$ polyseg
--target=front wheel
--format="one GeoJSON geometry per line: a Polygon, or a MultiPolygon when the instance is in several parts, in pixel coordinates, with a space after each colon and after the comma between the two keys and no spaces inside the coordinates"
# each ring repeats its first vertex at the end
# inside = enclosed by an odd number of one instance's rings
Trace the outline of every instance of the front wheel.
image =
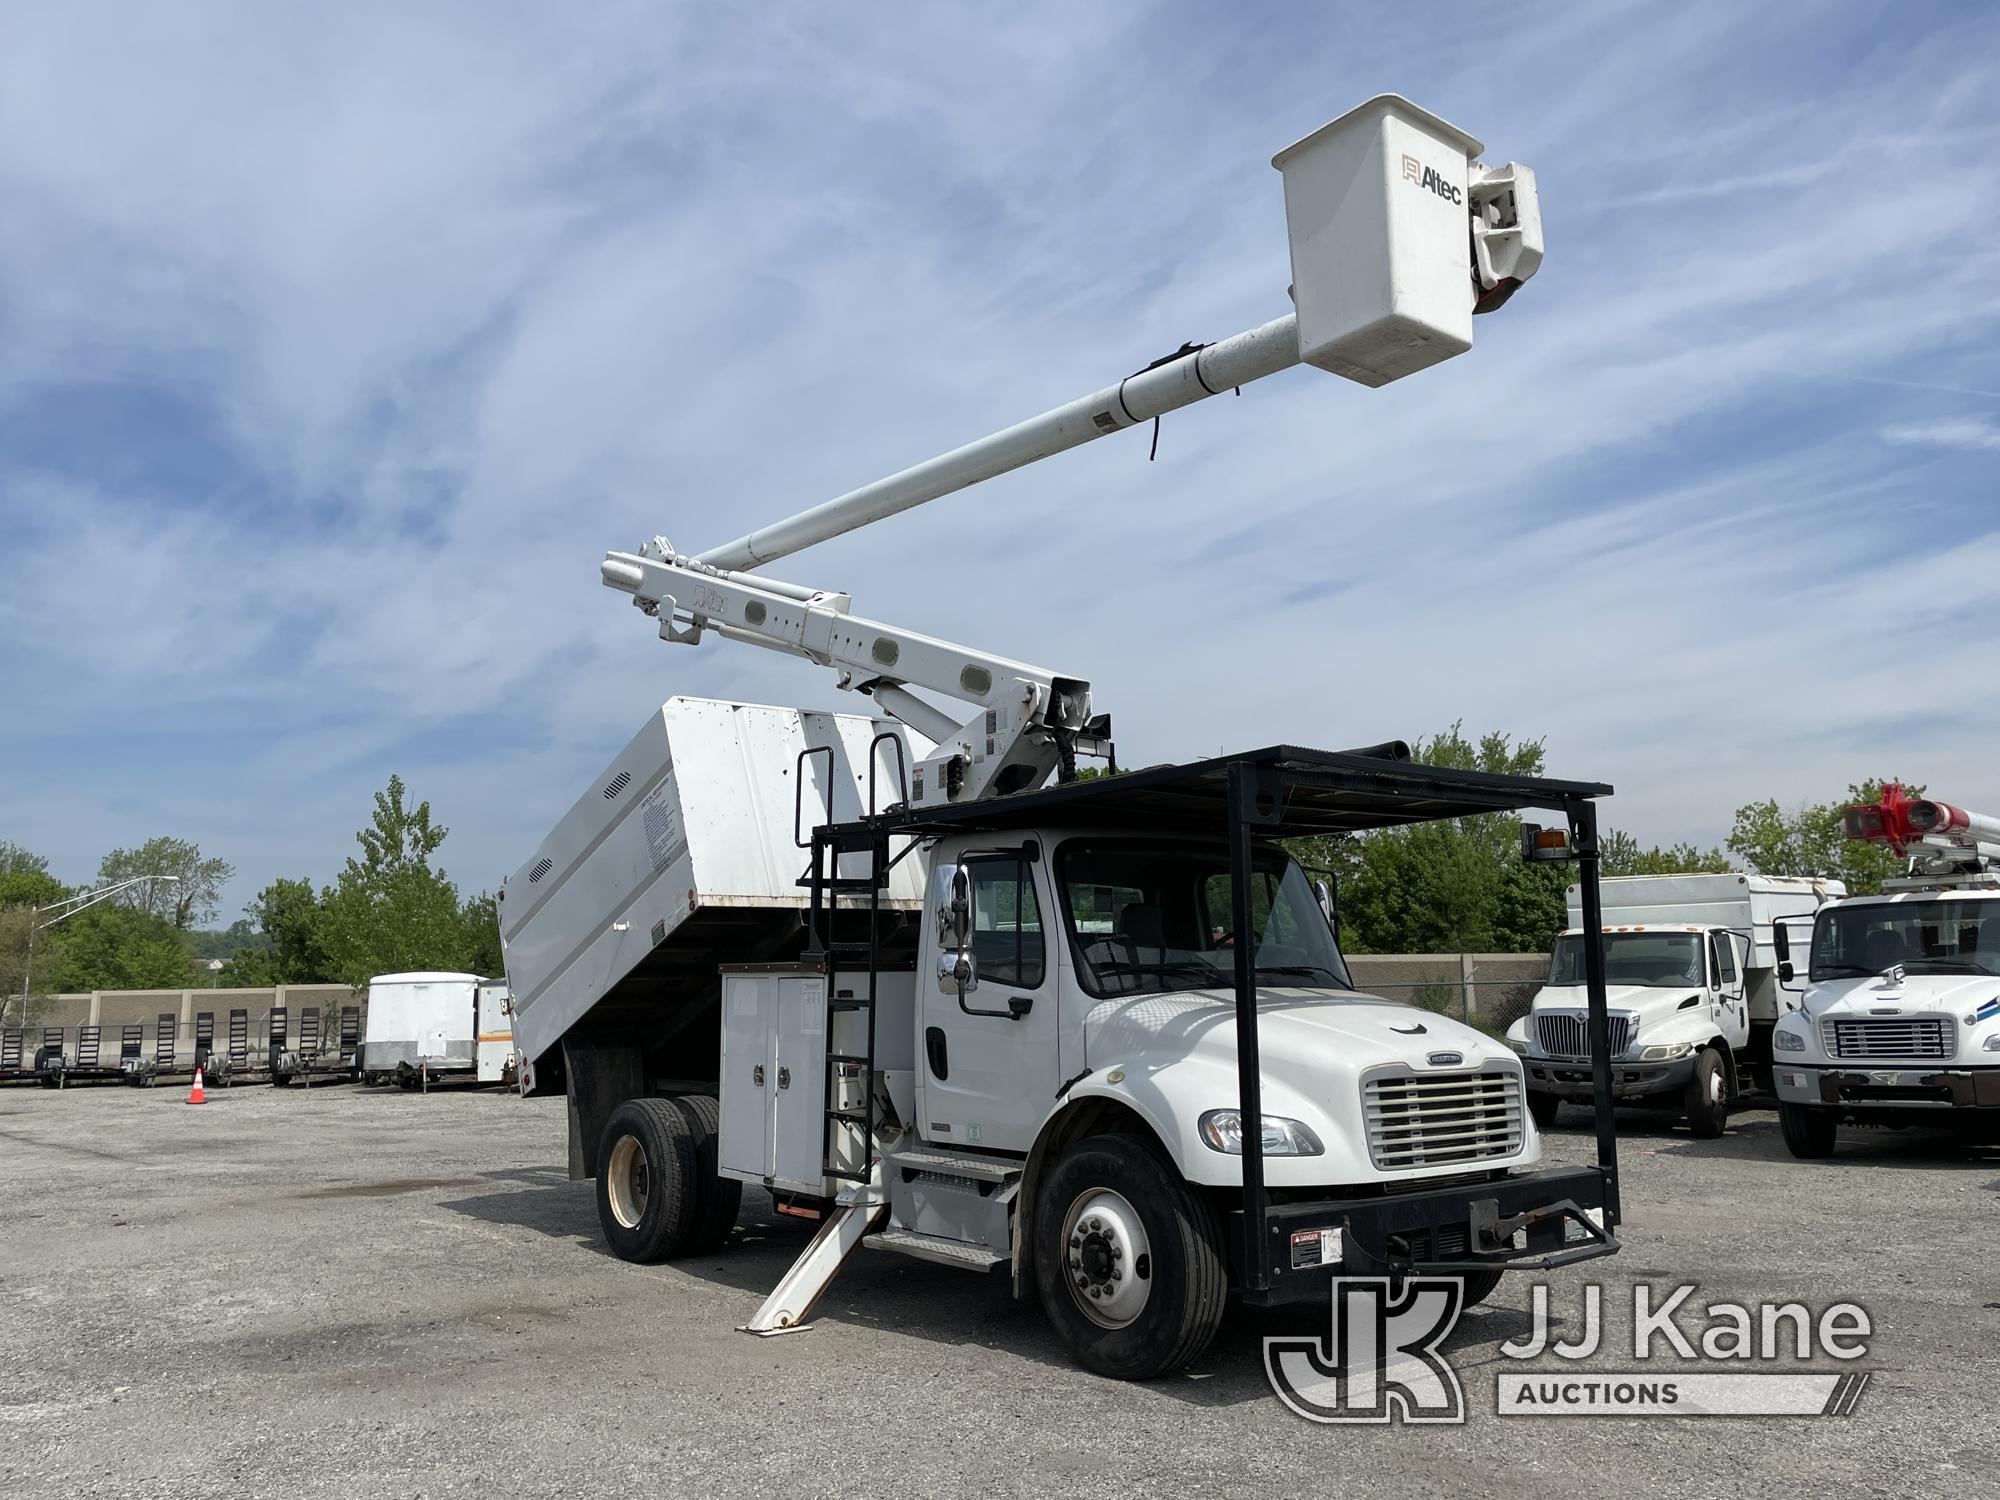
{"type": "Polygon", "coordinates": [[[1781,1135],[1787,1148],[1795,1158],[1803,1160],[1824,1159],[1834,1152],[1837,1136],[1837,1120],[1833,1114],[1824,1109],[1780,1100],[1779,1107],[1781,1135]]]}
{"type": "Polygon", "coordinates": [[[1704,1139],[1717,1138],[1724,1134],[1729,1110],[1727,1071],[1721,1056],[1713,1047],[1704,1047],[1697,1056],[1693,1072],[1684,1092],[1684,1110],[1693,1136],[1704,1139]]]}
{"type": "Polygon", "coordinates": [[[1097,1373],[1119,1379],[1147,1379],[1182,1367],[1205,1350],[1221,1324],[1228,1282],[1213,1208],[1137,1140],[1122,1136],[1097,1136],[1076,1144],[1053,1165],[1041,1187],[1036,1215],[1034,1270],[1046,1315],[1079,1361],[1097,1373]]]}
{"type": "Polygon", "coordinates": [[[1498,1268],[1462,1273],[1459,1278],[1463,1287],[1462,1310],[1469,1309],[1482,1303],[1498,1288],[1504,1273],[1498,1268]]]}
{"type": "Polygon", "coordinates": [[[1528,1111],[1537,1126],[1547,1128],[1557,1121],[1561,1106],[1560,1095],[1530,1090],[1527,1094],[1528,1111]]]}

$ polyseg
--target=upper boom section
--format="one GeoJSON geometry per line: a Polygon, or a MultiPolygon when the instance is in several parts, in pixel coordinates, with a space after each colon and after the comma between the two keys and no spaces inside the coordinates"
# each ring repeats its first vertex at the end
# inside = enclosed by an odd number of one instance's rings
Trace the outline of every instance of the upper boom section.
{"type": "Polygon", "coordinates": [[[697,555],[698,562],[733,571],[752,569],[865,525],[1305,362],[1375,388],[1471,348],[1473,314],[1497,307],[1540,266],[1543,241],[1534,174],[1517,163],[1491,170],[1476,161],[1481,142],[1395,94],[1377,96],[1277,154],[1272,163],[1283,173],[1295,312],[1214,344],[1189,347],[1098,391],[697,555]]]}
{"type": "Polygon", "coordinates": [[[840,686],[871,694],[885,711],[934,742],[936,749],[913,768],[908,800],[917,807],[946,805],[1032,789],[1054,771],[1067,781],[1079,753],[1109,753],[1109,718],[1095,712],[1087,680],[850,614],[848,595],[751,575],[752,570],[833,537],[1304,362],[1374,388],[1470,349],[1473,315],[1500,306],[1541,264],[1542,242],[1534,175],[1516,163],[1490,170],[1475,161],[1481,143],[1397,95],[1384,93],[1289,147],[1272,160],[1283,175],[1295,311],[1214,344],[1190,345],[1098,391],[700,554],[685,555],[657,536],[637,551],[607,553],[601,577],[658,621],[662,639],[691,646],[709,632],[805,658],[839,673],[840,686]],[[964,706],[949,713],[912,690],[938,692],[964,706]]]}

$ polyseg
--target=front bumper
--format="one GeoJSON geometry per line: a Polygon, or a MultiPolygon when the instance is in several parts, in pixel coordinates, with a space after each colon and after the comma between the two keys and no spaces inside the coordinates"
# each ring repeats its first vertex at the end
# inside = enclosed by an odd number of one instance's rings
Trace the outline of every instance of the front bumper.
{"type": "Polygon", "coordinates": [[[1778,1096],[1782,1102],[1850,1108],[2000,1109],[2000,1067],[1954,1067],[1935,1063],[1863,1068],[1851,1064],[1795,1063],[1780,1059],[1772,1066],[1778,1096]]]}
{"type": "Polygon", "coordinates": [[[1456,1273],[1478,1270],[1542,1270],[1616,1252],[1622,1247],[1611,1233],[1618,1220],[1606,1174],[1596,1166],[1557,1169],[1380,1198],[1272,1204],[1268,1211],[1262,1256],[1265,1287],[1251,1287],[1242,1267],[1242,1212],[1231,1215],[1232,1270],[1246,1302],[1267,1306],[1326,1296],[1334,1277],[1456,1273]],[[1298,1266],[1293,1241],[1339,1230],[1340,1259],[1298,1266]]]}
{"type": "MultiPolygon", "coordinates": [[[[1613,1098],[1631,1098],[1677,1091],[1685,1087],[1694,1072],[1695,1056],[1663,1062],[1633,1062],[1614,1060],[1611,1065],[1613,1098]]],[[[1594,1097],[1591,1064],[1587,1061],[1574,1061],[1522,1056],[1525,1086],[1535,1092],[1549,1093],[1575,1102],[1590,1102],[1594,1097]]]]}

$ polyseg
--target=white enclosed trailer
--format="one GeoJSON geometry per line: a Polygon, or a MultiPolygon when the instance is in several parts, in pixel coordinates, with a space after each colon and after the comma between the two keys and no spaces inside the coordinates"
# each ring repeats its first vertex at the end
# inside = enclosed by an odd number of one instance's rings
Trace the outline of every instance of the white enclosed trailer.
{"type": "Polygon", "coordinates": [[[465,973],[424,971],[376,976],[370,981],[361,1055],[365,1082],[395,1081],[407,1087],[452,1077],[486,1083],[503,1081],[513,1052],[505,982],[465,973]]]}
{"type": "MultiPolygon", "coordinates": [[[[1780,986],[1775,936],[1782,921],[1809,916],[1846,891],[1836,880],[1728,872],[1606,878],[1601,884],[1615,1094],[1620,1101],[1676,1108],[1700,1137],[1719,1135],[1735,1100],[1769,1089],[1772,1029],[1789,1004],[1780,986]]],[[[1568,889],[1569,926],[1556,940],[1548,982],[1536,996],[1529,1014],[1509,1027],[1509,1043],[1525,1062],[1530,1107],[1541,1123],[1552,1123],[1565,1099],[1588,1105],[1592,1100],[1583,964],[1585,942],[1580,885],[1568,889]]]]}
{"type": "Polygon", "coordinates": [[[528,1091],[567,1093],[572,1173],[597,1178],[600,1222],[615,1253],[639,1261],[715,1247],[727,1236],[746,1182],[822,1227],[747,1327],[760,1334],[796,1328],[845,1257],[862,1244],[1011,1276],[1018,1295],[1034,1292],[1075,1355],[1100,1373],[1138,1378],[1184,1365],[1215,1333],[1231,1290],[1258,1304],[1323,1296],[1336,1273],[1449,1275],[1476,1302],[1510,1269],[1545,1268],[1614,1251],[1618,1206],[1601,965],[1589,960],[1600,1157],[1594,1166],[1544,1170],[1517,1057],[1476,1030],[1354,990],[1323,903],[1279,839],[1542,807],[1564,819],[1542,850],[1580,861],[1586,912],[1596,922],[1595,799],[1608,787],[1411,766],[1401,742],[1333,754],[1289,746],[1086,781],[1077,758],[1113,753],[1086,679],[854,614],[847,594],[774,580],[753,570],[820,541],[1304,362],[1375,387],[1469,348],[1474,314],[1501,304],[1542,257],[1533,173],[1473,162],[1480,143],[1407,101],[1385,94],[1282,152],[1295,312],[1212,345],[1189,345],[1102,390],[721,546],[690,555],[662,537],[605,557],[601,573],[678,645],[717,635],[827,666],[882,716],[843,716],[671,699],[504,885],[500,919],[528,1091]]]}

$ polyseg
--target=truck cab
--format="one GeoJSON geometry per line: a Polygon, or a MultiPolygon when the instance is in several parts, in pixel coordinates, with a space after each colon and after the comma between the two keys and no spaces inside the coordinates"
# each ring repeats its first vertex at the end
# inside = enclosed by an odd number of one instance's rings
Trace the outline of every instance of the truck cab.
{"type": "Polygon", "coordinates": [[[1799,1005],[1780,1022],[1773,1040],[1782,1136],[1794,1157],[1813,1160],[1832,1154],[1841,1124],[1946,1128],[1974,1140],[2000,1140],[2000,876],[1983,874],[1831,904],[1816,916],[1804,964],[1796,963],[1786,939],[1786,979],[1800,987],[1799,1005]]]}
{"type": "MultiPolygon", "coordinates": [[[[1738,1061],[1751,1035],[1743,983],[1749,944],[1744,935],[1721,928],[1694,926],[1674,928],[1637,925],[1603,930],[1614,1093],[1619,1102],[1667,1106],[1684,1115],[1696,1137],[1712,1138],[1724,1132],[1730,1101],[1742,1091],[1738,1061]]],[[[1510,1026],[1507,1038],[1527,1069],[1529,1109],[1538,1124],[1553,1124],[1565,1098],[1588,1103],[1591,1085],[1583,1000],[1583,931],[1570,929],[1557,937],[1548,982],[1535,998],[1530,1013],[1510,1026]]]]}
{"type": "MultiPolygon", "coordinates": [[[[1788,1003],[1778,977],[1775,942],[1779,926],[1845,893],[1838,881],[1732,873],[1618,877],[1602,881],[1605,921],[1602,930],[1614,1096],[1621,1103],[1675,1110],[1699,1139],[1721,1135],[1734,1102],[1769,1086],[1772,1032],[1788,1003]]],[[[1556,938],[1548,982],[1508,1033],[1508,1044],[1523,1058],[1531,1114],[1542,1125],[1554,1123],[1564,1101],[1590,1102],[1592,1081],[1584,1019],[1585,938],[1577,889],[1570,888],[1571,927],[1556,938]]]]}

